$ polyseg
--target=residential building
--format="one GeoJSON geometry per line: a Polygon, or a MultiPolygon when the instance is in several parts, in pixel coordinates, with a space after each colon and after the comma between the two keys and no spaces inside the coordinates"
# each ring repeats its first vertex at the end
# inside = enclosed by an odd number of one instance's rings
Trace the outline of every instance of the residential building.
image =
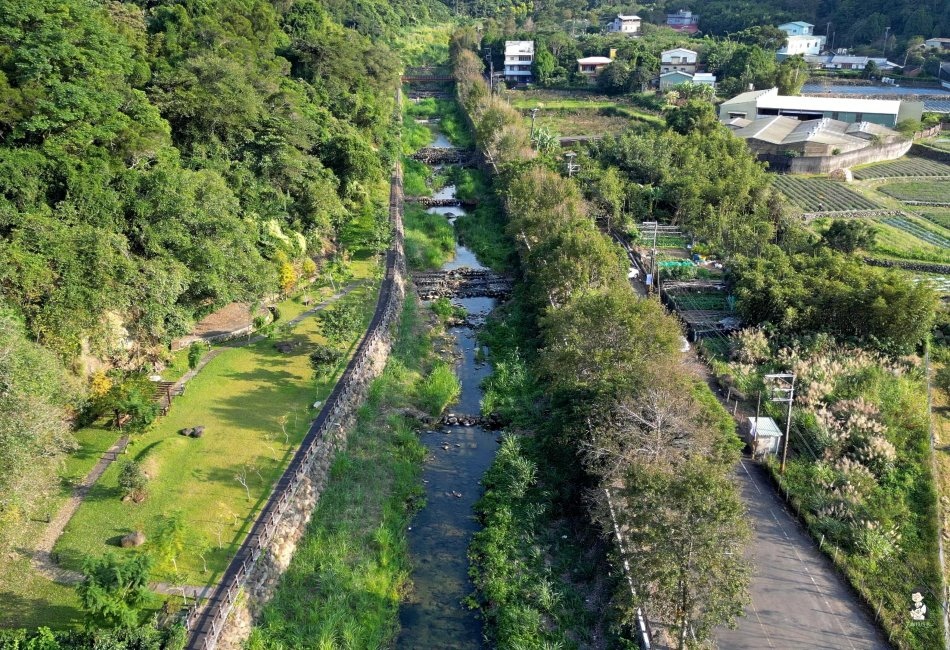
{"type": "Polygon", "coordinates": [[[699,14],[694,14],[688,10],[680,9],[675,13],[667,15],[666,25],[670,28],[678,32],[692,34],[698,32],[699,14]]]}
{"type": "Polygon", "coordinates": [[[803,21],[796,21],[779,25],[778,29],[783,31],[790,36],[809,36],[813,35],[814,25],[803,21]]]}
{"type": "Polygon", "coordinates": [[[709,85],[715,88],[716,82],[716,75],[709,73],[697,73],[693,74],[677,70],[673,70],[661,74],[659,78],[659,88],[662,90],[684,83],[691,83],[705,85],[709,85]]]}
{"type": "Polygon", "coordinates": [[[634,15],[628,15],[618,14],[614,20],[608,24],[608,31],[630,35],[635,35],[639,34],[641,26],[641,17],[634,15]]]}
{"type": "Polygon", "coordinates": [[[790,56],[801,55],[818,55],[825,46],[826,36],[814,35],[813,31],[814,25],[801,21],[797,21],[783,24],[777,27],[788,35],[784,46],[777,51],[777,59],[782,60],[790,56]]]}
{"type": "Polygon", "coordinates": [[[924,45],[929,48],[950,49],[950,38],[932,38],[924,41],[924,45]]]}
{"type": "Polygon", "coordinates": [[[679,85],[679,84],[693,81],[693,75],[687,72],[675,70],[663,73],[659,76],[659,86],[660,90],[665,90],[673,86],[679,85]]]}
{"type": "Polygon", "coordinates": [[[691,74],[696,72],[697,56],[697,52],[684,48],[676,48],[661,52],[661,66],[660,70],[661,74],[666,72],[677,71],[686,72],[691,74]]]}
{"type": "Polygon", "coordinates": [[[849,153],[877,144],[884,144],[900,141],[900,134],[886,127],[868,122],[851,123],[844,121],[824,118],[802,121],[788,116],[765,116],[753,120],[738,118],[728,121],[726,125],[739,137],[743,138],[752,152],[758,155],[787,155],[791,152],[798,156],[829,156],[849,153]]]}
{"type": "Polygon", "coordinates": [[[504,78],[506,82],[518,84],[530,83],[532,79],[532,69],[534,58],[534,41],[506,41],[505,46],[504,69],[504,78]]]}
{"type": "Polygon", "coordinates": [[[810,65],[824,69],[833,70],[837,69],[844,70],[862,70],[866,68],[869,62],[874,62],[878,69],[884,72],[889,72],[899,67],[899,65],[882,57],[850,56],[852,55],[833,54],[835,55],[804,55],[804,59],[810,65]]]}
{"type": "Polygon", "coordinates": [[[614,60],[610,57],[596,56],[582,58],[577,59],[578,67],[578,72],[592,80],[598,74],[608,65],[614,60]]]}
{"type": "Polygon", "coordinates": [[[924,103],[898,100],[879,100],[850,97],[811,97],[779,95],[777,87],[766,90],[757,90],[743,93],[725,102],[720,105],[720,120],[727,122],[735,118],[755,120],[761,117],[782,115],[802,120],[811,120],[825,118],[851,123],[868,122],[893,128],[897,123],[908,119],[921,120],[924,103]]]}

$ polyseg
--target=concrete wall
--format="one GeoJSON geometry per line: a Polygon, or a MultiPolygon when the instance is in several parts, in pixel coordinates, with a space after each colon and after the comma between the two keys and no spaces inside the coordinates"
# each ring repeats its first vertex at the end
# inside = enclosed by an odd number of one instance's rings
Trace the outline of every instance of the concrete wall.
{"type": "Polygon", "coordinates": [[[903,141],[877,147],[868,147],[854,152],[844,153],[834,156],[823,156],[788,158],[781,156],[760,155],[759,159],[769,163],[772,171],[789,173],[816,174],[825,174],[837,169],[849,168],[857,165],[897,159],[905,155],[911,148],[913,142],[903,141]]]}

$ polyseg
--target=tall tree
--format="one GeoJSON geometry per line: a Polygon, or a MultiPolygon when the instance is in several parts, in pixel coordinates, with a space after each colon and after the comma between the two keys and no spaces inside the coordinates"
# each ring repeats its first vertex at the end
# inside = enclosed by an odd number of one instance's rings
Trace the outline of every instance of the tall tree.
{"type": "Polygon", "coordinates": [[[141,623],[140,617],[142,609],[149,603],[152,597],[148,584],[152,562],[148,556],[140,553],[134,553],[121,557],[111,553],[101,557],[87,559],[83,567],[84,579],[77,588],[82,605],[88,614],[90,621],[96,625],[106,627],[133,628],[141,623]]]}

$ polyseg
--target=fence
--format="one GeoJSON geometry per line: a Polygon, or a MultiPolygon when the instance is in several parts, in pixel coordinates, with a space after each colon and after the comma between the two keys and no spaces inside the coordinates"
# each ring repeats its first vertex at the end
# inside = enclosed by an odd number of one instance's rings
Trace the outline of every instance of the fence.
{"type": "Polygon", "coordinates": [[[204,608],[197,603],[185,614],[185,627],[189,634],[188,649],[193,650],[213,650],[220,634],[251,569],[271,542],[277,526],[318,455],[319,445],[346,415],[352,399],[370,378],[371,353],[388,335],[389,328],[396,317],[402,300],[402,279],[405,275],[405,261],[403,248],[402,205],[402,173],[398,160],[391,180],[390,217],[394,233],[393,244],[387,254],[385,272],[373,318],[356,351],[283,475],[279,480],[246,539],[241,545],[204,608]]]}

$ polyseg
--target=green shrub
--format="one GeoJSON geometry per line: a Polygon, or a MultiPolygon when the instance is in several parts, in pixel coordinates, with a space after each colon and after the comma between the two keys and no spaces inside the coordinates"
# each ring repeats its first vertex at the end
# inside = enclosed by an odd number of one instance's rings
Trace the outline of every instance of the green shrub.
{"type": "Polygon", "coordinates": [[[454,318],[461,319],[467,315],[465,308],[452,303],[450,299],[446,297],[440,297],[431,303],[430,307],[435,314],[444,322],[454,318]]]}
{"type": "Polygon", "coordinates": [[[189,369],[194,370],[197,366],[205,350],[205,346],[201,343],[196,341],[189,346],[188,353],[188,365],[189,369]]]}
{"type": "Polygon", "coordinates": [[[343,353],[333,347],[318,344],[314,347],[309,356],[310,363],[316,375],[321,375],[326,373],[334,367],[342,357],[343,353]]]}
{"type": "Polygon", "coordinates": [[[419,401],[422,408],[432,415],[438,415],[460,395],[461,385],[453,369],[448,363],[443,362],[436,365],[422,383],[419,392],[419,401]]]}
{"type": "Polygon", "coordinates": [[[118,483],[123,492],[123,497],[134,497],[143,495],[147,485],[147,478],[138,462],[131,460],[125,460],[122,464],[119,475],[118,483]]]}

